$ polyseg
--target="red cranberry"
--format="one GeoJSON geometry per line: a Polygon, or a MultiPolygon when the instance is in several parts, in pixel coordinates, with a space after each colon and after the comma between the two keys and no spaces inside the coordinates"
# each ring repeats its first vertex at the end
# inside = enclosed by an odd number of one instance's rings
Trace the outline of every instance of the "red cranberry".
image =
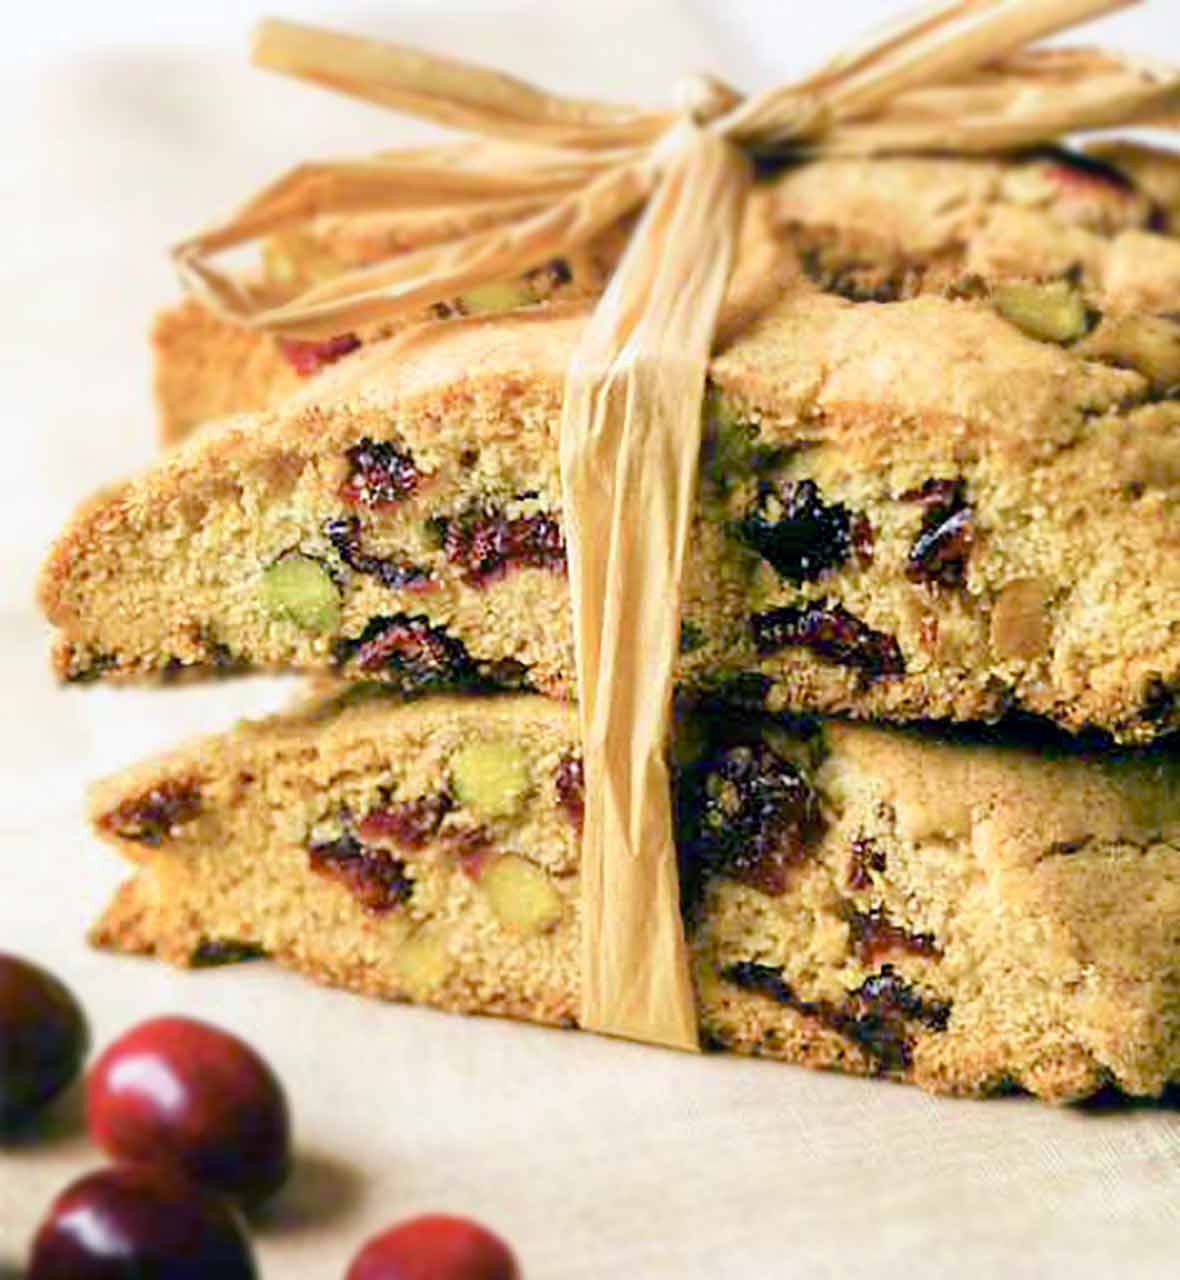
{"type": "Polygon", "coordinates": [[[85,1019],[75,999],[59,981],[40,967],[11,955],[0,953],[0,1131],[25,1122],[66,1088],[78,1073],[88,1044],[85,1019]]]}
{"type": "Polygon", "coordinates": [[[459,1217],[437,1214],[417,1217],[391,1228],[369,1240],[355,1257],[347,1273],[346,1280],[519,1280],[520,1272],[513,1254],[501,1239],[473,1221],[459,1217]]]}
{"type": "Polygon", "coordinates": [[[93,1172],[75,1181],[54,1201],[34,1240],[27,1280],[256,1280],[257,1273],[248,1241],[238,1216],[224,1200],[197,1188],[170,1170],[144,1165],[122,1165],[93,1172]]]}
{"type": "Polygon", "coordinates": [[[91,1070],[87,1085],[87,1122],[92,1138],[114,1158],[167,1165],[206,1186],[252,1204],[276,1191],[290,1171],[290,1130],[287,1103],[280,1083],[263,1059],[239,1038],[205,1023],[180,1017],[161,1017],[142,1023],[109,1046],[91,1070]]]}
{"type": "Polygon", "coordinates": [[[299,375],[308,376],[316,374],[323,368],[360,347],[361,343],[355,334],[345,333],[322,340],[310,340],[279,338],[278,343],[281,353],[299,375]]]}

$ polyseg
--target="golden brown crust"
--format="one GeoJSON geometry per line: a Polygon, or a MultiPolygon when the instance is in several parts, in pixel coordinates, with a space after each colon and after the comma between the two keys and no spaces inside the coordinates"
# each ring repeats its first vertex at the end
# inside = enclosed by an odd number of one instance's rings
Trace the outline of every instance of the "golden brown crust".
{"type": "Polygon", "coordinates": [[[161,441],[170,444],[184,437],[203,421],[270,406],[296,390],[302,382],[292,366],[282,355],[273,336],[223,322],[196,299],[187,299],[157,314],[151,333],[155,396],[160,415],[161,441]]]}

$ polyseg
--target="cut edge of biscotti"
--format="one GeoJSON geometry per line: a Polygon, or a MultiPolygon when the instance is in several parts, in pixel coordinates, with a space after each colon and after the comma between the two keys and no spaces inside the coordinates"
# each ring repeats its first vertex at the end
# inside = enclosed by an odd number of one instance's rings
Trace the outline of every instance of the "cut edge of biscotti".
{"type": "MultiPolygon", "coordinates": [[[[1156,754],[1093,757],[1070,749],[955,742],[927,733],[825,722],[732,720],[685,709],[675,752],[684,911],[706,1044],[807,1064],[909,1080],[941,1093],[982,1094],[1020,1086],[1049,1099],[1079,1098],[1112,1081],[1127,1092],[1154,1094],[1180,1072],[1180,1021],[1174,998],[1180,922],[1180,822],[1174,761],[1156,754]]],[[[203,740],[95,786],[89,808],[96,831],[138,866],[92,932],[96,944],[193,967],[264,956],[325,982],[387,998],[575,1026],[579,1004],[581,760],[573,709],[532,695],[434,697],[407,703],[369,693],[314,702],[300,711],[203,740]]]]}

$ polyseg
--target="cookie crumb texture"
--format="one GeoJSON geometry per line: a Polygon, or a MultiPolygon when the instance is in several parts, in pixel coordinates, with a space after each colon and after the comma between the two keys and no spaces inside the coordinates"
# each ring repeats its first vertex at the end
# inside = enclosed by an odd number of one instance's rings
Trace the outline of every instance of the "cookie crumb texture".
{"type": "MultiPolygon", "coordinates": [[[[1015,708],[1129,741],[1146,741],[1180,724],[1180,560],[1160,552],[1180,538],[1180,400],[1164,398],[1132,359],[1098,355],[1080,343],[1043,340],[1002,315],[991,296],[920,295],[895,302],[856,302],[804,286],[737,324],[712,366],[698,507],[687,561],[680,683],[688,688],[764,680],[766,706],[875,718],[989,720],[1015,708]]],[[[429,324],[347,356],[280,409],[207,426],[139,477],[107,491],[77,515],[50,554],[41,595],[57,631],[56,669],[71,681],[176,674],[192,667],[292,668],[395,683],[409,691],[506,683],[568,698],[574,678],[558,457],[562,375],[587,313],[580,306],[555,306],[429,324]]]]}
{"type": "MultiPolygon", "coordinates": [[[[936,1092],[981,1094],[1021,1087],[1049,1100],[1077,1099],[1111,1083],[1132,1094],[1155,1094],[1180,1074],[1180,1019],[1173,996],[1180,974],[1180,807],[1176,761],[1155,750],[1090,757],[1073,749],[1004,747],[841,723],[722,722],[713,713],[678,746],[677,807],[684,901],[705,1042],[740,1052],[914,1082],[936,1092]]],[[[96,829],[139,866],[92,933],[96,943],[188,965],[267,955],[319,980],[387,998],[572,1026],[578,1011],[580,785],[575,716],[569,707],[528,695],[412,701],[339,697],[193,745],[97,786],[91,801],[96,829]],[[158,796],[199,785],[200,815],[158,826],[158,841],[140,840],[125,820],[158,796]]]]}

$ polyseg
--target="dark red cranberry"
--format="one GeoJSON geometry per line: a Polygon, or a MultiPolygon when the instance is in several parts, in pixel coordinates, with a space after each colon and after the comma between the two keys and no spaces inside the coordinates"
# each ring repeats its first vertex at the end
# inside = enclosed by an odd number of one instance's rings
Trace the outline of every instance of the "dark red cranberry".
{"type": "Polygon", "coordinates": [[[313,871],[330,876],[344,883],[359,901],[365,910],[373,914],[383,914],[410,899],[413,889],[413,881],[406,873],[405,863],[382,849],[365,845],[349,832],[337,839],[313,844],[308,849],[310,865],[313,871]]]}
{"type": "Polygon", "coordinates": [[[885,955],[898,951],[936,958],[941,957],[942,953],[931,933],[912,933],[892,921],[881,908],[875,908],[866,913],[850,910],[847,914],[851,940],[861,962],[866,965],[873,965],[885,955]]]}
{"type": "Polygon", "coordinates": [[[339,641],[335,649],[336,660],[340,665],[353,660],[360,671],[368,673],[388,672],[409,692],[461,685],[473,682],[477,676],[476,668],[465,646],[441,627],[433,627],[425,615],[398,614],[371,618],[360,636],[339,641]]]}
{"type": "Polygon", "coordinates": [[[236,1036],[205,1023],[181,1017],[162,1017],[143,1022],[110,1045],[92,1068],[87,1082],[87,1123],[92,1137],[112,1158],[164,1165],[211,1189],[250,1203],[257,1203],[276,1191],[290,1173],[291,1157],[289,1113],[283,1090],[272,1070],[256,1052],[236,1036]]]}
{"type": "Polygon", "coordinates": [[[873,882],[870,871],[884,872],[886,868],[886,854],[870,839],[863,836],[853,840],[847,878],[848,886],[855,890],[871,889],[873,882]]]}
{"type": "Polygon", "coordinates": [[[198,816],[201,811],[201,796],[199,784],[194,780],[167,779],[138,797],[125,801],[99,820],[99,825],[122,838],[157,847],[178,828],[198,816]]]}
{"type": "Polygon", "coordinates": [[[907,576],[913,581],[953,587],[962,585],[965,580],[967,561],[974,542],[973,510],[965,501],[965,487],[962,480],[934,479],[925,482],[920,488],[901,494],[901,500],[920,503],[923,509],[921,528],[909,552],[907,563],[907,576]]]}
{"type": "Polygon", "coordinates": [[[189,1183],[172,1170],[154,1166],[127,1164],[99,1170],[77,1180],[56,1198],[35,1237],[29,1263],[28,1280],[256,1280],[257,1274],[249,1243],[239,1217],[224,1200],[189,1183]]]}
{"type": "Polygon", "coordinates": [[[840,605],[819,602],[803,607],[786,607],[753,616],[751,620],[754,644],[760,654],[770,654],[788,647],[803,647],[832,662],[857,669],[872,677],[904,674],[904,660],[895,638],[872,628],[840,605]]]}
{"type": "Polygon", "coordinates": [[[706,766],[696,801],[699,811],[692,851],[703,869],[746,882],[771,895],[785,892],[789,870],[805,858],[824,828],[815,793],[792,763],[785,761],[764,745],[734,747],[706,766]]]}
{"type": "Polygon", "coordinates": [[[25,1123],[63,1091],[78,1075],[88,1040],[86,1022],[78,1004],[66,987],[44,969],[16,956],[0,953],[0,1133],[25,1123]]]}
{"type": "Polygon", "coordinates": [[[284,357],[297,373],[304,377],[313,375],[361,346],[360,340],[355,334],[347,333],[334,336],[324,340],[306,340],[286,338],[279,338],[279,347],[284,357]]]}
{"type": "Polygon", "coordinates": [[[872,539],[871,528],[864,516],[851,514],[842,504],[825,504],[814,481],[806,479],[793,484],[775,485],[768,481],[761,482],[753,505],[737,526],[739,536],[773,566],[780,575],[795,584],[819,579],[824,573],[842,566],[854,551],[863,560],[871,554],[872,539]]]}
{"type": "Polygon", "coordinates": [[[912,1031],[921,1026],[937,1031],[945,1031],[952,1011],[950,1003],[927,997],[905,982],[888,963],[839,1002],[803,1000],[784,980],[782,969],[757,962],[740,962],[725,969],[721,976],[737,985],[814,1018],[865,1050],[875,1061],[879,1071],[896,1074],[906,1071],[912,1062],[912,1031]]]}
{"type": "Polygon", "coordinates": [[[379,582],[393,590],[423,591],[439,585],[427,569],[402,560],[375,556],[364,551],[362,539],[360,518],[354,516],[326,521],[324,531],[344,563],[358,573],[375,577],[379,582]]]}
{"type": "Polygon", "coordinates": [[[397,503],[409,496],[416,490],[421,479],[421,474],[411,453],[393,442],[373,440],[367,437],[345,452],[351,470],[341,490],[341,498],[348,503],[373,508],[389,506],[397,503]]]}
{"type": "Polygon", "coordinates": [[[1063,186],[1082,189],[1095,188],[1131,195],[1136,189],[1133,181],[1113,164],[1100,157],[1056,147],[1045,147],[1033,153],[1029,160],[1048,162],[1045,172],[1063,186]]]}
{"type": "Polygon", "coordinates": [[[504,1241],[476,1222],[456,1216],[433,1214],[411,1219],[371,1238],[354,1258],[346,1275],[346,1280],[519,1280],[520,1272],[514,1256],[504,1241]]]}
{"type": "Polygon", "coordinates": [[[437,833],[445,815],[450,811],[454,803],[450,795],[440,792],[411,800],[386,804],[367,813],[358,823],[358,835],[367,840],[387,838],[406,848],[419,850],[437,833]]]}
{"type": "Polygon", "coordinates": [[[554,783],[559,803],[573,825],[580,831],[584,821],[584,766],[581,757],[566,754],[559,762],[554,775],[554,783]]]}
{"type": "Polygon", "coordinates": [[[502,576],[511,568],[538,567],[564,573],[566,566],[566,556],[561,525],[556,519],[541,514],[510,519],[496,510],[484,510],[438,521],[445,553],[449,561],[464,568],[463,582],[475,587],[482,587],[502,576]]]}

